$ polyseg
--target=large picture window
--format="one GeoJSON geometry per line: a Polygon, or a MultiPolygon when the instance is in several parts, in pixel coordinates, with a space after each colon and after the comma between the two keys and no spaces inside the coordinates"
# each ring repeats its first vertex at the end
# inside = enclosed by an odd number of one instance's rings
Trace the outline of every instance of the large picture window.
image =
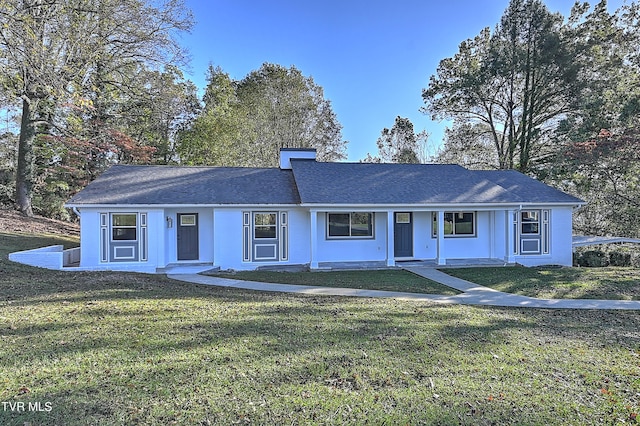
{"type": "Polygon", "coordinates": [[[277,239],[277,213],[254,213],[254,239],[277,239]]]}
{"type": "Polygon", "coordinates": [[[350,212],[352,213],[328,213],[327,216],[328,227],[327,234],[329,238],[373,238],[373,213],[350,212]]]}
{"type": "Polygon", "coordinates": [[[133,241],[137,240],[137,214],[133,213],[121,214],[114,214],[112,216],[112,241],[133,241]]]}
{"type": "MultiPolygon", "coordinates": [[[[466,237],[471,237],[476,235],[476,212],[444,212],[444,233],[445,237],[451,237],[455,236],[466,237]]],[[[437,229],[438,216],[437,212],[433,212],[433,238],[437,237],[438,227],[437,229]]]]}

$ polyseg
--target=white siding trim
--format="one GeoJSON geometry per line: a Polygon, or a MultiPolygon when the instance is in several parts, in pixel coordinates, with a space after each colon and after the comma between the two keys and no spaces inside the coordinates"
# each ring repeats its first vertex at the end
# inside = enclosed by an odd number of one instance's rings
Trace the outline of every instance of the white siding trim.
{"type": "Polygon", "coordinates": [[[100,213],[100,262],[104,263],[108,262],[108,258],[109,250],[108,246],[110,241],[108,227],[109,229],[109,221],[107,213],[100,213]]]}

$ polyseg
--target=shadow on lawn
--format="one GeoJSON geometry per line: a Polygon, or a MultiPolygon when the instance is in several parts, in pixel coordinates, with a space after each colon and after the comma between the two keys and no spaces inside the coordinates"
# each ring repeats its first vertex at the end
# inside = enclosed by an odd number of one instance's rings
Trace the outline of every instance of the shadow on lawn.
{"type": "MultiPolygon", "coordinates": [[[[53,350],[58,360],[77,352],[77,359],[101,349],[109,349],[104,359],[91,367],[95,373],[91,384],[67,376],[65,389],[46,395],[34,385],[30,397],[54,401],[56,409],[47,420],[50,424],[66,423],[71,420],[124,418],[129,421],[149,419],[152,413],[132,410],[132,405],[143,407],[163,401],[165,416],[170,416],[185,395],[204,401],[229,416],[261,397],[273,403],[278,398],[282,412],[294,412],[302,403],[300,397],[288,396],[283,403],[278,393],[288,393],[288,384],[315,389],[325,387],[335,393],[335,399],[354,391],[375,393],[407,387],[431,399],[430,387],[442,368],[468,375],[464,362],[500,354],[490,365],[478,364],[486,381],[503,367],[516,376],[528,377],[527,364],[519,359],[513,360],[499,350],[520,350],[518,339],[523,336],[540,342],[526,342],[532,348],[549,346],[562,353],[566,337],[573,342],[584,341],[595,349],[616,343],[622,347],[640,348],[639,315],[626,313],[555,311],[438,306],[421,303],[336,298],[266,295],[262,305],[247,304],[241,296],[235,301],[211,294],[201,301],[213,305],[216,313],[206,316],[206,306],[197,306],[188,314],[161,316],[140,332],[140,343],[132,325],[122,322],[121,312],[111,313],[95,305],[49,330],[45,325],[17,331],[11,335],[27,337],[33,343],[28,359],[51,359],[53,336],[67,328],[82,328],[83,322],[100,327],[100,333],[80,341],[72,341],[53,350]],[[386,369],[377,369],[379,363],[393,364],[386,369]],[[104,393],[103,389],[111,389],[113,394],[104,393]],[[456,358],[447,358],[454,351],[456,358]]],[[[485,405],[499,418],[509,418],[512,423],[535,423],[536,417],[494,403],[485,405]]],[[[182,299],[140,300],[160,304],[152,309],[164,313],[182,299]]],[[[467,409],[460,401],[456,407],[425,404],[428,409],[449,411],[455,408],[462,416],[467,409]]],[[[314,409],[321,411],[327,408],[318,403],[314,409]]]]}
{"type": "MultiPolygon", "coordinates": [[[[221,294],[208,287],[196,296],[182,296],[177,288],[172,295],[145,289],[144,296],[134,300],[124,292],[107,293],[97,297],[48,300],[62,317],[52,320],[44,316],[24,323],[14,322],[11,327],[0,327],[0,335],[24,339],[30,346],[28,357],[43,358],[100,350],[128,353],[127,357],[136,357],[138,353],[161,358],[172,353],[208,349],[213,363],[226,364],[243,355],[216,352],[218,348],[240,347],[252,357],[286,356],[301,353],[309,353],[329,347],[341,348],[346,341],[352,347],[387,344],[400,356],[405,352],[429,352],[435,349],[433,342],[445,342],[466,350],[486,352],[512,341],[525,329],[540,337],[541,344],[566,338],[586,340],[596,347],[617,343],[629,348],[640,347],[640,315],[631,312],[573,311],[439,306],[421,303],[330,297],[288,295],[248,292],[233,290],[221,294]]],[[[42,305],[43,301],[33,301],[34,305],[42,305]]]]}
{"type": "Polygon", "coordinates": [[[546,298],[593,299],[618,300],[640,300],[640,270],[633,268],[612,267],[604,268],[535,268],[511,267],[509,268],[458,269],[445,271],[445,273],[505,292],[531,297],[546,298]]]}
{"type": "MultiPolygon", "coordinates": [[[[76,350],[86,350],[89,346],[108,348],[123,344],[119,335],[130,333],[126,319],[148,316],[154,321],[158,339],[162,341],[162,333],[177,333],[183,336],[174,343],[153,343],[148,349],[154,353],[204,345],[215,345],[232,338],[259,338],[271,341],[289,341],[295,336],[308,344],[266,345],[263,349],[269,351],[295,351],[330,344],[339,344],[344,339],[380,340],[390,336],[402,336],[409,344],[418,329],[434,338],[489,346],[505,341],[509,330],[538,329],[541,334],[610,342],[611,336],[624,335],[628,343],[638,345],[639,314],[634,312],[580,311],[457,306],[443,306],[425,302],[405,302],[389,299],[385,300],[286,294],[194,285],[171,280],[164,276],[113,272],[57,272],[15,264],[3,259],[0,263],[3,279],[0,283],[0,303],[8,307],[36,307],[50,304],[67,313],[68,328],[90,323],[91,318],[114,322],[110,329],[101,330],[102,334],[115,334],[111,339],[103,336],[89,337],[90,345],[78,342],[76,350]],[[113,306],[107,302],[137,301],[130,306],[113,306]],[[217,309],[217,314],[206,310],[209,304],[217,309]],[[78,310],[71,313],[69,305],[73,305],[78,310]]],[[[18,323],[16,329],[2,329],[3,335],[21,335],[36,340],[44,334],[54,332],[55,324],[39,324],[35,326],[23,326],[18,323]]],[[[26,246],[35,245],[43,239],[24,237],[26,246]]],[[[73,351],[75,343],[70,342],[62,350],[73,351]]],[[[0,243],[7,240],[6,234],[0,234],[0,243]]]]}
{"type": "MultiPolygon", "coordinates": [[[[0,306],[2,310],[0,364],[4,372],[24,371],[24,377],[11,376],[1,399],[53,401],[52,413],[10,414],[10,421],[42,424],[107,423],[169,423],[185,404],[202,402],[203,408],[189,419],[191,424],[217,413],[211,420],[234,422],[237,410],[250,409],[248,399],[268,398],[282,416],[297,413],[291,424],[311,419],[300,407],[327,415],[343,404],[343,396],[365,395],[358,403],[385,416],[394,408],[378,408],[386,392],[411,387],[408,393],[397,392],[398,400],[418,395],[403,408],[433,409],[443,416],[452,414],[469,423],[468,399],[479,408],[487,395],[468,389],[456,400],[455,389],[443,390],[453,402],[442,406],[432,403],[432,376],[438,386],[450,386],[438,380],[438,375],[458,380],[462,374],[499,387],[503,369],[523,381],[532,375],[526,358],[541,358],[532,368],[542,379],[561,355],[569,372],[575,352],[584,351],[588,354],[576,361],[586,376],[593,369],[597,381],[612,374],[605,358],[609,355],[618,356],[618,365],[636,359],[640,346],[640,313],[631,311],[584,311],[442,305],[426,302],[272,293],[180,283],[158,275],[115,273],[69,273],[43,270],[7,262],[4,240],[0,237],[0,306]],[[304,407],[302,396],[288,396],[291,384],[329,391],[313,398],[333,399],[332,405],[310,399],[315,405],[304,407]],[[31,389],[30,394],[18,394],[21,385],[31,389]],[[153,415],[150,406],[158,407],[153,415]]],[[[516,424],[537,423],[535,403],[527,413],[497,402],[482,404],[496,418],[516,424]]],[[[585,394],[599,394],[601,383],[579,383],[585,394]]],[[[560,385],[551,377],[550,392],[560,385]]]]}
{"type": "Polygon", "coordinates": [[[623,300],[640,300],[640,277],[636,278],[599,279],[597,283],[590,287],[580,284],[573,284],[569,282],[558,285],[551,286],[543,284],[532,283],[527,281],[512,283],[509,285],[503,284],[498,287],[500,291],[508,293],[537,298],[556,299],[623,300]]]}
{"type": "MultiPolygon", "coordinates": [[[[32,421],[36,424],[108,424],[118,420],[127,424],[177,423],[186,421],[191,424],[237,424],[241,413],[250,412],[251,421],[263,424],[285,422],[299,424],[334,416],[336,409],[348,401],[351,410],[364,410],[375,423],[391,423],[393,419],[404,418],[409,423],[409,419],[422,419],[426,414],[411,412],[417,408],[430,414],[426,418],[439,419],[437,424],[472,424],[469,419],[464,423],[455,420],[469,417],[469,404],[460,402],[438,404],[430,402],[430,376],[394,377],[344,377],[342,370],[363,371],[363,359],[344,357],[335,359],[319,356],[306,364],[282,365],[273,374],[248,369],[243,365],[220,372],[216,364],[195,365],[185,362],[168,371],[162,364],[151,364],[133,371],[113,371],[113,376],[99,376],[94,383],[70,383],[66,389],[39,396],[53,403],[55,409],[48,413],[10,414],[12,420],[32,421]],[[290,389],[305,389],[305,385],[314,392],[308,395],[291,393],[290,389]],[[118,390],[112,394],[104,393],[105,389],[118,390]],[[255,383],[256,374],[264,382],[255,383]],[[324,392],[318,387],[326,387],[328,391],[324,392]],[[414,388],[405,393],[403,388],[414,388]]],[[[482,406],[489,418],[509,420],[511,424],[536,424],[536,416],[524,411],[517,412],[508,405],[486,404],[482,406]]],[[[364,419],[355,417],[351,423],[361,423],[364,419]]],[[[475,420],[482,423],[482,411],[475,420]]]]}

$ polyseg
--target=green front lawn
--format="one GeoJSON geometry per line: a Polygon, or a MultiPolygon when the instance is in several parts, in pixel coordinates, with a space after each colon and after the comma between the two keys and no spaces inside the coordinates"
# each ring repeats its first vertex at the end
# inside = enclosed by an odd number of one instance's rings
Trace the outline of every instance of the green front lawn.
{"type": "Polygon", "coordinates": [[[378,290],[446,295],[455,295],[460,293],[459,291],[403,270],[362,270],[360,271],[305,272],[243,271],[231,274],[225,273],[217,273],[213,276],[261,282],[330,287],[378,290]]]}
{"type": "Polygon", "coordinates": [[[115,273],[72,273],[41,270],[7,262],[7,253],[19,246],[41,246],[39,237],[19,237],[0,233],[0,402],[0,425],[49,425],[366,424],[521,425],[554,424],[636,424],[640,406],[640,313],[629,311],[576,311],[478,307],[378,299],[268,293],[187,284],[152,275],[115,273]],[[29,403],[46,411],[11,411],[8,403],[29,403]]]}
{"type": "Polygon", "coordinates": [[[632,268],[609,267],[605,268],[553,268],[494,267],[488,268],[445,269],[444,273],[504,292],[539,298],[566,299],[579,299],[640,300],[640,269],[632,268]]]}

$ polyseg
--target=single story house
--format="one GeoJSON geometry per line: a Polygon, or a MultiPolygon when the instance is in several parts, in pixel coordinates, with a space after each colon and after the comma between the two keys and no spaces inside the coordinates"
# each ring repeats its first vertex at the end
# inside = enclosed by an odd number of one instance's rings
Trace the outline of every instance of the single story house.
{"type": "Polygon", "coordinates": [[[304,265],[316,270],[332,263],[374,262],[388,266],[407,260],[424,260],[440,266],[460,259],[475,260],[488,259],[531,266],[549,264],[570,266],[572,262],[572,213],[583,201],[515,171],[472,171],[457,165],[338,163],[317,162],[313,149],[281,149],[279,168],[188,167],[128,165],[114,165],[66,203],[80,216],[81,232],[79,270],[122,270],[154,273],[171,265],[208,265],[222,269],[249,270],[265,266],[304,265]]]}

